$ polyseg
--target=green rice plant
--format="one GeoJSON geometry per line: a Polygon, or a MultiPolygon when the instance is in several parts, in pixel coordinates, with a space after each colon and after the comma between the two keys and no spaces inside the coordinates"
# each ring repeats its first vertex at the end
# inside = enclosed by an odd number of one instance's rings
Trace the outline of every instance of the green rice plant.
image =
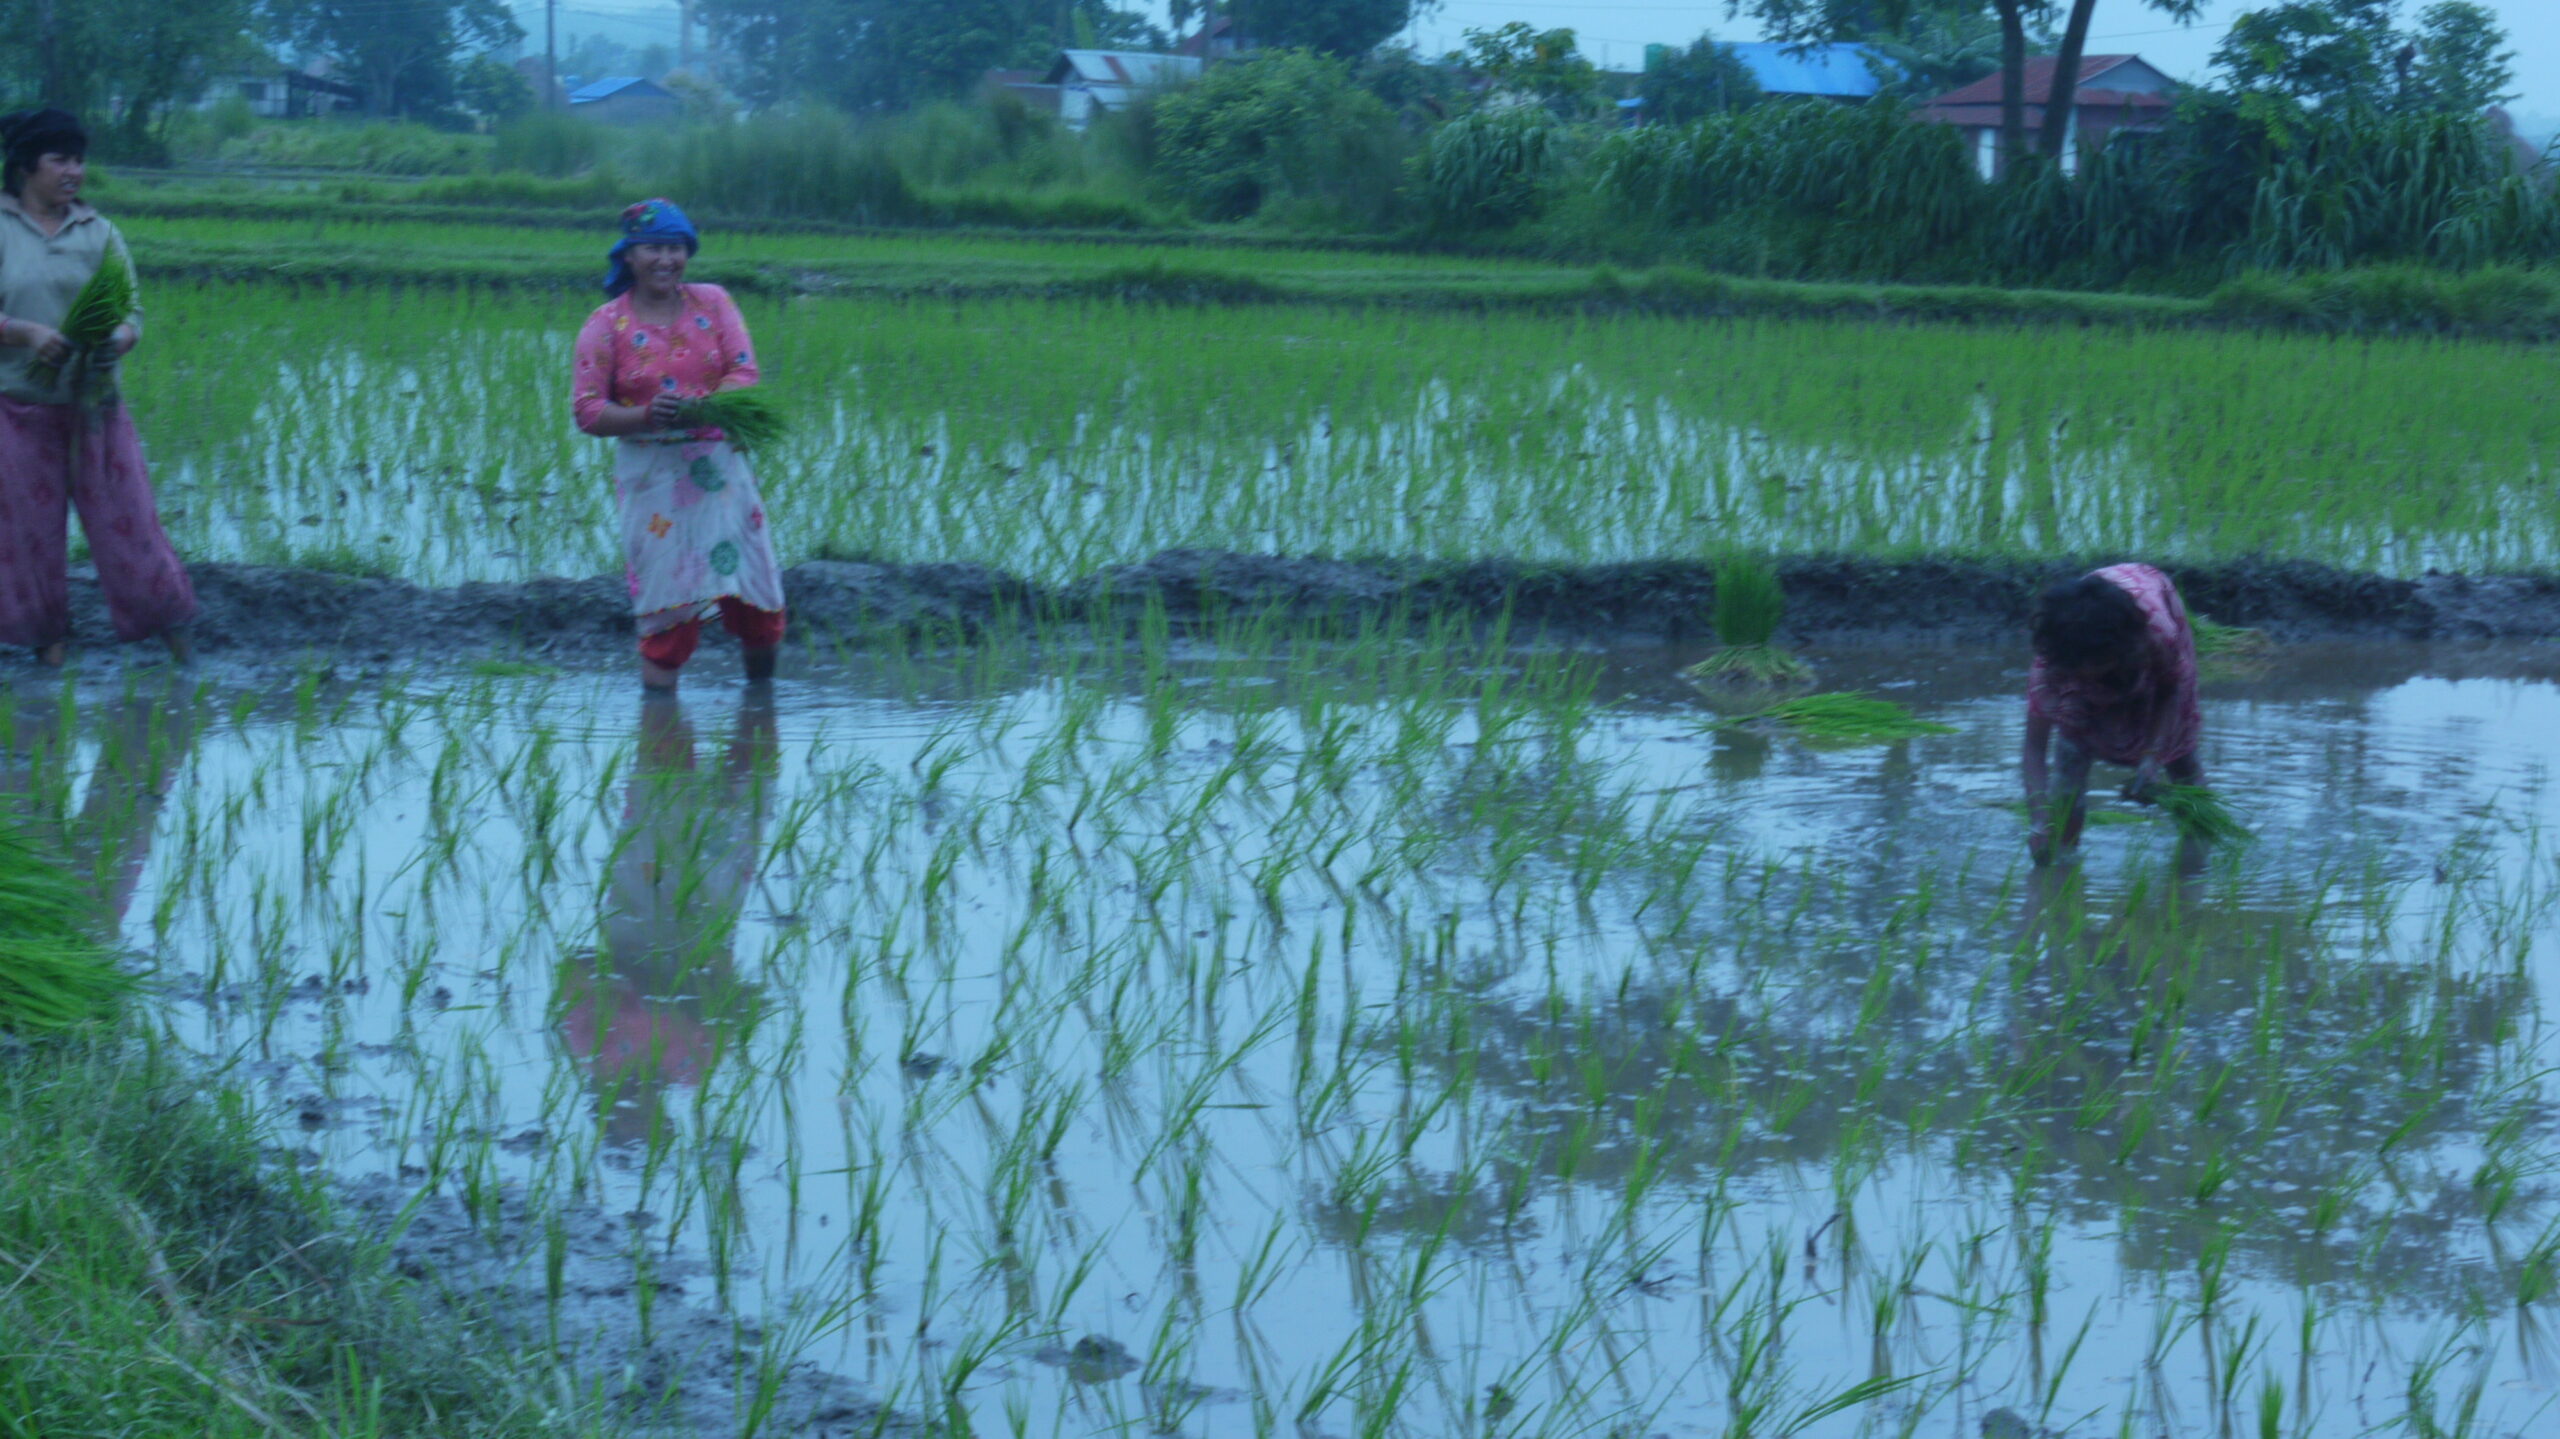
{"type": "Polygon", "coordinates": [[[789,432],[789,423],[782,409],[759,386],[724,390],[687,402],[683,424],[689,428],[718,428],[725,432],[729,443],[741,453],[752,453],[768,447],[789,432]]]}
{"type": "Polygon", "coordinates": [[[72,873],[30,839],[15,818],[0,814],[0,1028],[26,1032],[62,1031],[109,1017],[136,986],[135,978],[120,967],[115,953],[98,938],[93,904],[72,873]]]}
{"type": "Polygon", "coordinates": [[[1774,565],[1761,556],[1737,552],[1722,559],[1715,568],[1711,624],[1722,648],[1682,673],[1692,680],[1765,685],[1789,685],[1809,682],[1813,671],[1808,664],[1772,643],[1784,614],[1784,591],[1774,565]]]}
{"type": "Polygon", "coordinates": [[[2235,818],[2218,795],[2205,786],[2168,784],[2157,787],[2151,797],[2186,837],[2213,843],[2242,842],[2252,838],[2252,832],[2235,818]]]}
{"type": "Polygon", "coordinates": [[[1718,729],[1760,722],[1776,723],[1810,741],[1834,744],[1888,743],[1911,738],[1956,733],[1952,726],[1916,718],[1904,705],[1846,692],[1809,695],[1782,700],[1755,713],[1720,722],[1718,729]]]}
{"type": "MultiPolygon", "coordinates": [[[[109,246],[98,268],[76,295],[59,331],[81,356],[109,342],[117,328],[133,313],[137,295],[136,279],[129,259],[120,246],[109,246]]],[[[30,372],[39,384],[50,386],[58,377],[61,367],[40,362],[30,372]]]]}

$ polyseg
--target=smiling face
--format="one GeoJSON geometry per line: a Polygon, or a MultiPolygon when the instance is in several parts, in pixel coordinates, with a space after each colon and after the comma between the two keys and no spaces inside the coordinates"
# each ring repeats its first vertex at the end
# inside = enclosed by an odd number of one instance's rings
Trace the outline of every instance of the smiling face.
{"type": "Polygon", "coordinates": [[[77,199],[85,177],[85,156],[76,153],[50,152],[39,157],[23,178],[21,193],[28,203],[46,212],[59,210],[77,199]]]}
{"type": "Polygon", "coordinates": [[[660,299],[672,296],[683,280],[690,254],[682,243],[652,243],[635,244],[627,253],[627,260],[638,289],[649,298],[660,299]]]}

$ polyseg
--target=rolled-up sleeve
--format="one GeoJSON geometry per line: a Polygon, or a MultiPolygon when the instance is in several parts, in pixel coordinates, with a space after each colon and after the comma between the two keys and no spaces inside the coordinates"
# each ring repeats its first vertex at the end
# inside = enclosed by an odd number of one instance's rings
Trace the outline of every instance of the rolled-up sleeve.
{"type": "Polygon", "coordinates": [[[594,435],[607,406],[614,403],[614,376],[615,340],[609,304],[592,313],[582,328],[575,346],[573,365],[573,414],[580,430],[594,435]]]}

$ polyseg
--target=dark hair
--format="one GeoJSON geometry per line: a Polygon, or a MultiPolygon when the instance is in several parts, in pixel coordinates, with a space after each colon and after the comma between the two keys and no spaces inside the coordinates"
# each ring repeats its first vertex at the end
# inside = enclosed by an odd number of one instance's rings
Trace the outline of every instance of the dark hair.
{"type": "Polygon", "coordinates": [[[85,159],[89,138],[77,118],[64,111],[47,108],[14,112],[0,118],[0,189],[13,196],[19,195],[26,175],[48,154],[58,154],[85,159]]]}
{"type": "Polygon", "coordinates": [[[2095,573],[2051,585],[2037,598],[2032,621],[2032,643],[2036,656],[2066,670],[2092,669],[2133,656],[2148,625],[2138,601],[2124,589],[2095,573]]]}

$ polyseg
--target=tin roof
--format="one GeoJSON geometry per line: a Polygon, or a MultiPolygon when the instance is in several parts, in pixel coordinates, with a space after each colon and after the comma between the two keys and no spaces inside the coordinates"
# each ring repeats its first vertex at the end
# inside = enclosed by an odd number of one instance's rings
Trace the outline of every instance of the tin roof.
{"type": "Polygon", "coordinates": [[[597,102],[623,93],[674,98],[673,93],[644,77],[626,76],[600,79],[580,87],[570,93],[568,99],[571,105],[597,102]]]}
{"type": "MultiPolygon", "coordinates": [[[[2171,81],[2136,55],[2083,56],[2077,84],[2084,95],[2107,94],[2109,99],[2082,98],[2077,104],[2123,103],[2126,95],[2157,95],[2164,104],[2171,81]],[[2092,83],[2104,78],[2114,82],[2101,88],[2092,83]]],[[[1998,74],[1934,98],[1930,107],[2000,106],[2005,92],[1998,74]]],[[[2025,96],[2031,103],[2040,104],[2051,96],[2058,64],[2055,57],[2030,58],[2023,74],[2025,96]]]]}
{"type": "Polygon", "coordinates": [[[1867,62],[1868,47],[1852,43],[1822,44],[1802,50],[1777,42],[1744,42],[1730,47],[1753,75],[1764,93],[1777,96],[1808,96],[1842,99],[1862,99],[1875,96],[1882,84],[1867,62]]]}
{"type": "Polygon", "coordinates": [[[1081,50],[1062,50],[1045,75],[1047,84],[1079,84],[1090,87],[1133,88],[1171,85],[1199,77],[1204,64],[1198,57],[1144,52],[1081,50]]]}

